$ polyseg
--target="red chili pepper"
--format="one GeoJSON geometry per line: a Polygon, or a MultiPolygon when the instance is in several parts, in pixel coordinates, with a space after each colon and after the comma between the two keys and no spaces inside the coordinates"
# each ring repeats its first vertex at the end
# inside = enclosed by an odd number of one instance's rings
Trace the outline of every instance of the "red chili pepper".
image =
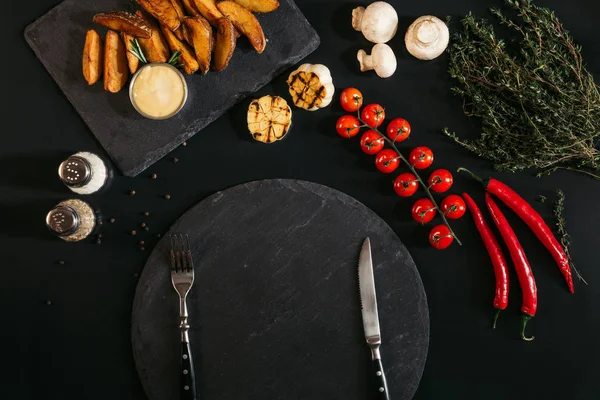
{"type": "Polygon", "coordinates": [[[493,328],[495,329],[497,320],[499,313],[507,307],[508,303],[509,286],[508,267],[505,257],[497,240],[476,203],[467,193],[463,193],[463,197],[475,223],[477,229],[482,239],[490,257],[494,269],[496,281],[496,287],[495,296],[493,304],[496,309],[493,322],[493,328]]]}
{"type": "Polygon", "coordinates": [[[537,308],[537,286],[530,266],[524,251],[516,235],[503,214],[494,201],[489,193],[486,193],[486,205],[507,246],[517,273],[522,292],[522,303],[521,310],[523,314],[521,325],[521,338],[527,341],[531,341],[535,337],[525,337],[525,328],[528,321],[535,315],[537,308]]]}
{"type": "Polygon", "coordinates": [[[534,233],[540,241],[547,249],[553,257],[564,277],[568,286],[570,292],[574,294],[574,287],[570,261],[564,250],[548,226],[538,212],[513,190],[505,184],[495,179],[491,178],[485,182],[480,178],[468,170],[460,167],[458,171],[465,171],[484,185],[487,191],[493,194],[516,213],[529,227],[534,233]]]}

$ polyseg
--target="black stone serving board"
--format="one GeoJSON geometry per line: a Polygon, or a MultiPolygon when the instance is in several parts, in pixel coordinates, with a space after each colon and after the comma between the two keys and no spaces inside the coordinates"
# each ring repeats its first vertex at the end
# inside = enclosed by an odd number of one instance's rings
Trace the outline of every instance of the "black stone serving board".
{"type": "MultiPolygon", "coordinates": [[[[207,400],[339,399],[358,400],[373,398],[374,390],[369,351],[364,340],[358,290],[357,263],[361,244],[366,237],[371,238],[383,342],[382,351],[392,400],[410,399],[418,387],[426,359],[429,335],[429,319],[426,297],[419,274],[409,253],[389,226],[372,211],[354,199],[333,189],[309,182],[286,180],[267,180],[240,185],[209,197],[188,211],[173,226],[170,232],[189,233],[195,263],[196,281],[188,299],[192,344],[199,398],[207,400]]],[[[178,299],[170,283],[168,260],[169,239],[165,236],[149,258],[139,282],[133,306],[132,337],[135,362],[144,388],[150,400],[177,399],[180,359],[178,299]]]]}
{"type": "Polygon", "coordinates": [[[130,0],[66,0],[29,26],[25,32],[26,40],[114,162],[125,176],[135,176],[163,157],[176,147],[222,115],[232,106],[271,81],[277,75],[297,63],[317,48],[320,42],[319,37],[292,0],[280,0],[280,6],[275,12],[256,15],[263,27],[268,43],[263,55],[258,55],[244,38],[238,39],[238,47],[228,68],[222,73],[211,72],[204,76],[198,74],[187,77],[190,93],[187,105],[177,116],[165,121],[148,120],[138,114],[131,105],[126,87],[118,94],[104,93],[102,81],[91,87],[83,80],[81,62],[86,30],[93,28],[104,34],[104,28],[91,22],[94,14],[115,9],[127,9],[130,0]]]}

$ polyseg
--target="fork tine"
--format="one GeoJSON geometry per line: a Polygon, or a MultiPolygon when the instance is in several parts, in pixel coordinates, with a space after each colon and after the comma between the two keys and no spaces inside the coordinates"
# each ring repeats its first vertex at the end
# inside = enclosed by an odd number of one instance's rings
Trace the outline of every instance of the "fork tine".
{"type": "Polygon", "coordinates": [[[185,244],[183,239],[183,235],[180,234],[178,240],[179,238],[179,247],[181,262],[181,272],[186,272],[187,270],[186,253],[185,244]]]}
{"type": "Polygon", "coordinates": [[[169,236],[171,245],[169,255],[170,253],[170,259],[171,271],[175,271],[176,269],[175,253],[175,249],[173,241],[173,236],[170,234],[169,236]]]}
{"type": "Polygon", "coordinates": [[[194,272],[194,268],[192,258],[192,254],[190,242],[188,233],[185,235],[186,239],[188,252],[187,253],[188,270],[193,273],[194,272]]]}
{"type": "Polygon", "coordinates": [[[175,246],[174,244],[175,249],[176,263],[176,272],[178,272],[178,273],[182,271],[182,266],[181,253],[179,241],[177,235],[174,235],[174,240],[175,246]]]}

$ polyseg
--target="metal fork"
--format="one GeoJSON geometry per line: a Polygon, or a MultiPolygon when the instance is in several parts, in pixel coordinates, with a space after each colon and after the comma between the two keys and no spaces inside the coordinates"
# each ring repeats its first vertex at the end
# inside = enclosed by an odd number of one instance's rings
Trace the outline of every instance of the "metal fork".
{"type": "Polygon", "coordinates": [[[182,349],[181,354],[181,364],[182,368],[181,375],[180,400],[196,400],[196,392],[194,368],[192,360],[192,355],[188,332],[190,327],[188,323],[188,312],[186,302],[187,296],[194,282],[194,270],[191,249],[188,235],[170,235],[171,246],[170,253],[171,277],[172,284],[180,299],[180,324],[182,349]]]}

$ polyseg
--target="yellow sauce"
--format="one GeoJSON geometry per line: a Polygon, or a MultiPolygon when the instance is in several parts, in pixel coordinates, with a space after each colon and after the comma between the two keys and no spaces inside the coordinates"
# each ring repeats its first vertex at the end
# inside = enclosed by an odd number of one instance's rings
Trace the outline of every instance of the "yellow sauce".
{"type": "Polygon", "coordinates": [[[141,70],[134,82],[132,90],[132,100],[141,113],[153,118],[163,118],[171,116],[179,110],[185,100],[185,85],[183,79],[178,73],[168,66],[164,65],[148,65],[141,70]]]}

